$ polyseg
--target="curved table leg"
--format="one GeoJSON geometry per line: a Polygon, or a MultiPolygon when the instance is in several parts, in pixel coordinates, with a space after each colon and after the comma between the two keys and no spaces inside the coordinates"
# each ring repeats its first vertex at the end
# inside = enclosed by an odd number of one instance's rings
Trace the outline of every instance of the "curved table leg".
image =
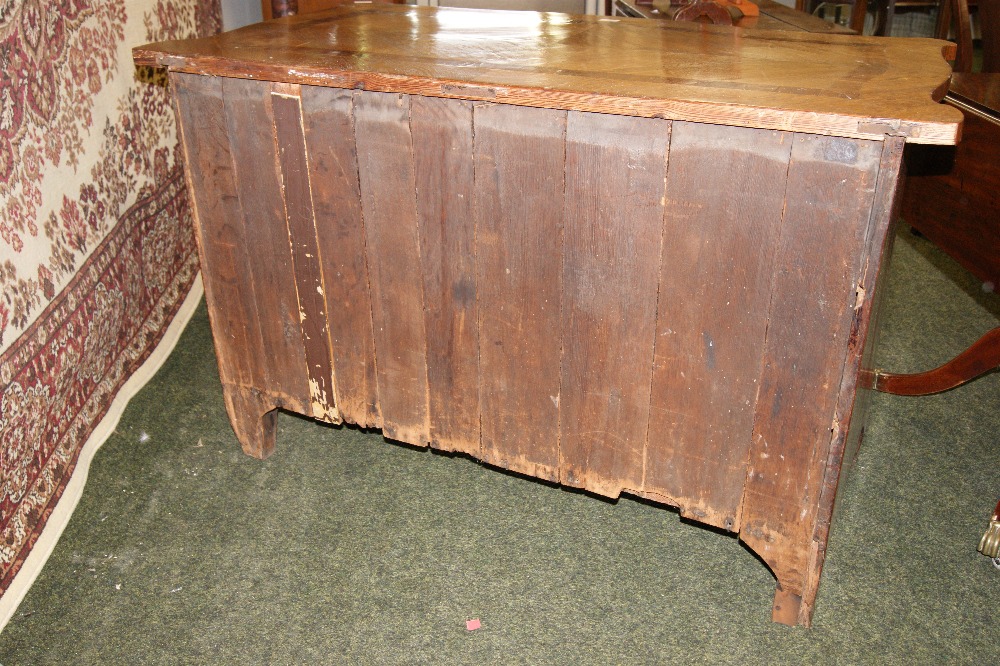
{"type": "Polygon", "coordinates": [[[956,357],[939,367],[922,373],[908,374],[898,374],[888,373],[878,370],[861,372],[860,381],[866,387],[882,392],[899,395],[914,396],[927,395],[944,391],[957,387],[977,377],[1000,367],[1000,326],[988,332],[956,357]]]}
{"type": "Polygon", "coordinates": [[[995,560],[1000,557],[1000,502],[998,502],[988,529],[981,540],[978,549],[982,554],[995,560]]]}

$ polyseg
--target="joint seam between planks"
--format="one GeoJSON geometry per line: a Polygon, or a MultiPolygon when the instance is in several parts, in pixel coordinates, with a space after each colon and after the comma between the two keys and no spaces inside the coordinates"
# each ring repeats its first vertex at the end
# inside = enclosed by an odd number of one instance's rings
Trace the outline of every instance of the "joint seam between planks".
{"type": "Polygon", "coordinates": [[[664,162],[663,192],[661,198],[662,205],[660,217],[660,240],[657,264],[657,283],[652,330],[652,351],[648,382],[649,390],[649,404],[647,408],[646,436],[643,445],[641,487],[641,492],[646,492],[647,486],[647,466],[652,417],[653,401],[653,379],[655,372],[660,310],[660,301],[662,282],[664,248],[666,233],[667,199],[667,185],[669,178],[671,162],[670,158],[673,136],[673,120],[667,120],[667,140],[663,158],[664,162]]]}
{"type": "Polygon", "coordinates": [[[316,216],[315,197],[310,170],[310,160],[301,93],[299,88],[299,94],[296,98],[298,113],[297,118],[302,139],[302,146],[305,172],[304,176],[308,190],[312,233],[315,243],[316,255],[315,259],[322,289],[323,325],[326,335],[326,347],[329,363],[330,396],[333,404],[326,407],[333,408],[336,418],[342,421],[343,417],[336,399],[337,394],[336,365],[334,361],[331,327],[329,321],[330,314],[326,296],[327,282],[322,258],[323,254],[319,238],[316,231],[316,216]]]}
{"type": "Polygon", "coordinates": [[[431,431],[431,413],[430,386],[428,364],[429,352],[428,354],[427,315],[428,309],[427,304],[425,278],[426,270],[423,266],[422,237],[422,229],[420,212],[418,182],[415,171],[416,167],[413,145],[412,110],[411,95],[401,95],[405,100],[407,136],[407,148],[413,182],[412,194],[414,202],[416,251],[418,264],[421,268],[419,281],[421,302],[421,321],[424,329],[423,342],[423,357],[424,361],[422,365],[424,390],[424,419],[422,439],[425,446],[429,446],[432,440],[431,431]]]}
{"type": "MultiPolygon", "coordinates": [[[[559,362],[558,373],[559,381],[556,399],[556,478],[556,482],[562,484],[563,474],[562,432],[563,418],[563,397],[564,387],[562,383],[564,378],[563,370],[565,351],[567,296],[565,289],[566,256],[565,237],[565,229],[567,222],[567,186],[569,165],[568,160],[568,141],[569,111],[565,111],[563,115],[562,132],[563,163],[562,176],[562,217],[558,245],[560,252],[559,283],[557,290],[560,305],[559,316],[559,362]]],[[[589,469],[589,460],[592,447],[588,447],[585,469],[589,469]]]]}
{"type": "MultiPolygon", "coordinates": [[[[482,346],[483,342],[482,329],[483,316],[482,311],[482,303],[479,292],[480,285],[479,280],[480,270],[478,253],[479,233],[479,203],[474,198],[472,214],[474,226],[472,248],[475,261],[474,270],[477,282],[476,319],[477,317],[477,364],[478,368],[477,377],[477,385],[479,409],[479,459],[483,459],[484,452],[483,417],[483,397],[482,346]]],[[[486,104],[478,104],[473,101],[470,115],[472,127],[472,160],[474,197],[477,197],[480,190],[479,183],[477,136],[477,116],[476,109],[486,104]]]]}
{"type": "MultiPolygon", "coordinates": [[[[374,309],[375,305],[371,287],[372,276],[372,268],[369,262],[368,236],[364,205],[360,204],[357,209],[361,224],[360,233],[365,264],[366,289],[368,294],[369,314],[372,333],[372,368],[374,375],[374,392],[376,400],[375,411],[375,423],[368,425],[380,428],[384,428],[384,422],[380,389],[378,378],[378,352],[374,337],[375,325],[374,309]]],[[[360,92],[352,91],[349,97],[348,115],[355,152],[355,176],[357,180],[359,201],[364,197],[361,188],[361,161],[358,156],[358,149],[355,110],[355,101],[360,92]]]]}
{"type": "MultiPolygon", "coordinates": [[[[324,345],[329,363],[329,395],[324,395],[322,400],[317,405],[317,397],[314,393],[316,388],[314,380],[310,379],[310,393],[313,399],[313,407],[321,409],[324,416],[339,422],[343,420],[336,400],[337,390],[336,374],[326,298],[326,280],[322,258],[323,253],[316,231],[316,222],[315,199],[312,180],[309,170],[310,161],[300,86],[296,86],[294,94],[280,90],[271,90],[272,107],[275,97],[294,101],[296,110],[295,117],[301,137],[301,148],[303,159],[304,177],[308,193],[308,204],[310,216],[310,228],[316,254],[314,258],[321,291],[322,324],[325,336],[324,345]]],[[[282,168],[282,188],[285,211],[293,271],[297,272],[296,255],[288,211],[285,175],[282,168]]],[[[293,282],[300,308],[300,317],[305,317],[299,292],[298,279],[293,282]]],[[[273,123],[276,152],[280,161],[280,147],[278,139],[277,123],[273,123]]],[[[305,327],[300,327],[304,339],[306,335],[305,327]]],[[[307,357],[307,366],[311,362],[307,357]]],[[[307,368],[307,377],[311,371],[307,368]]]]}
{"type": "Polygon", "coordinates": [[[479,190],[478,184],[476,138],[476,102],[469,101],[469,118],[471,129],[471,143],[470,141],[473,187],[471,207],[473,230],[471,246],[473,261],[473,268],[472,273],[475,277],[476,283],[476,361],[477,365],[476,380],[477,403],[478,441],[478,453],[477,458],[481,460],[483,451],[483,430],[482,415],[483,411],[482,390],[482,319],[479,274],[479,258],[478,253],[479,229],[478,205],[475,199],[476,194],[479,190]]]}

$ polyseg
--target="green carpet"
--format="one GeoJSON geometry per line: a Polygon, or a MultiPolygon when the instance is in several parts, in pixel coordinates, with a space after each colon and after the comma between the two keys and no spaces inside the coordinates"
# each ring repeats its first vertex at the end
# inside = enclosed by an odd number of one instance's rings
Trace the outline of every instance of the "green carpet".
{"type": "MultiPolygon", "coordinates": [[[[1000,659],[1000,571],[975,550],[1000,490],[1000,374],[995,373],[955,391],[927,398],[875,397],[865,444],[842,495],[812,629],[783,627],[769,621],[774,582],[766,568],[733,538],[680,520],[674,511],[626,498],[615,503],[489,469],[468,458],[438,454],[386,442],[379,433],[325,426],[282,414],[276,454],[263,463],[242,455],[226,419],[203,306],[165,366],[132,403],[93,463],[83,499],[45,569],[0,638],[0,664],[837,664],[996,664],[1000,659]],[[483,628],[467,632],[464,621],[479,617],[483,628]]],[[[926,369],[944,361],[1000,321],[1000,301],[925,241],[904,233],[899,236],[889,277],[879,365],[900,372],[926,369]]]]}

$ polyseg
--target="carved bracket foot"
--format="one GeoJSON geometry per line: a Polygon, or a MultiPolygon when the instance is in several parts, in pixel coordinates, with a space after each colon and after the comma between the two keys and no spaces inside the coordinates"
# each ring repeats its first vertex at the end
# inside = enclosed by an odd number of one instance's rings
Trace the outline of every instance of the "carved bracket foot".
{"type": "Polygon", "coordinates": [[[268,457],[274,450],[276,438],[277,408],[273,401],[254,389],[229,385],[224,385],[224,399],[232,427],[245,453],[260,460],[268,457]]]}

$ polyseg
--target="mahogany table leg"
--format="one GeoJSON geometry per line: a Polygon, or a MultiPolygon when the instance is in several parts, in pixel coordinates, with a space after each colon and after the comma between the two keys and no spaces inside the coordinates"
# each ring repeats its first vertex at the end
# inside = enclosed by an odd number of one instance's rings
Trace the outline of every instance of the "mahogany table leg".
{"type": "Polygon", "coordinates": [[[952,389],[1000,367],[1000,326],[989,331],[959,355],[936,369],[914,374],[899,374],[887,373],[880,370],[869,371],[864,369],[861,374],[861,380],[864,386],[882,392],[898,395],[915,396],[928,395],[952,389]]]}
{"type": "Polygon", "coordinates": [[[224,384],[223,389],[224,399],[231,424],[244,452],[248,455],[260,459],[265,459],[274,451],[276,439],[277,407],[272,399],[255,389],[224,384]]]}
{"type": "Polygon", "coordinates": [[[1000,558],[1000,503],[999,501],[993,515],[989,528],[982,538],[978,549],[982,554],[995,560],[1000,558]]]}

